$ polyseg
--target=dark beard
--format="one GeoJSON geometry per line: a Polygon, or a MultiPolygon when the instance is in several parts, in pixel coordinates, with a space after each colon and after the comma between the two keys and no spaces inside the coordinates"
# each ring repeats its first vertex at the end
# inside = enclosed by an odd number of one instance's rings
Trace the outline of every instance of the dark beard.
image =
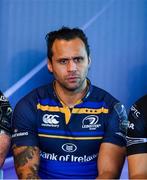
{"type": "Polygon", "coordinates": [[[81,80],[78,85],[79,86],[73,87],[68,87],[65,85],[60,83],[60,87],[61,86],[66,90],[73,93],[77,93],[80,92],[86,88],[84,88],[82,89],[85,79],[81,82],[81,80]]]}

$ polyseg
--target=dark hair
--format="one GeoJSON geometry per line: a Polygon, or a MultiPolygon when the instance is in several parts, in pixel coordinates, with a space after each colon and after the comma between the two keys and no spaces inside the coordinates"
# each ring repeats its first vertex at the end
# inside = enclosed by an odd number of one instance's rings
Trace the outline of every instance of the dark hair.
{"type": "Polygon", "coordinates": [[[88,58],[90,54],[90,50],[87,38],[83,31],[81,29],[77,28],[73,28],[73,29],[66,27],[62,27],[62,28],[56,31],[53,31],[48,33],[45,38],[46,39],[47,47],[47,55],[49,60],[52,60],[53,53],[52,51],[52,47],[55,40],[57,39],[61,40],[59,39],[70,40],[76,38],[80,38],[83,42],[85,45],[85,47],[87,52],[88,58]]]}

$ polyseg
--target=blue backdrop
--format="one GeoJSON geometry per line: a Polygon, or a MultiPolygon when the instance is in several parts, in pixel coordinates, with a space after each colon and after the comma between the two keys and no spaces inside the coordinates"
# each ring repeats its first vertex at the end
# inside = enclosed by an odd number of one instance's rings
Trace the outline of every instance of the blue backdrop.
{"type": "Polygon", "coordinates": [[[91,50],[92,65],[89,73],[89,77],[94,84],[106,90],[121,101],[128,109],[132,103],[141,96],[147,93],[147,55],[146,51],[147,47],[147,25],[146,21],[147,17],[147,0],[0,0],[0,48],[0,87],[1,89],[9,99],[13,108],[19,99],[34,88],[42,84],[47,83],[53,78],[47,70],[46,65],[46,46],[44,37],[48,31],[51,31],[61,27],[61,26],[78,27],[82,28],[88,36],[91,50]]]}

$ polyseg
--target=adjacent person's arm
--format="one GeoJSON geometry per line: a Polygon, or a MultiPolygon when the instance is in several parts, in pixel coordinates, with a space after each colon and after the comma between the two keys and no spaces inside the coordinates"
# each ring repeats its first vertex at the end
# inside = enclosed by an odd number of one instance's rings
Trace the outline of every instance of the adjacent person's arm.
{"type": "Polygon", "coordinates": [[[13,152],[15,167],[17,175],[19,179],[39,179],[38,172],[40,156],[39,152],[39,148],[36,146],[14,146],[13,148],[13,152]]]}
{"type": "Polygon", "coordinates": [[[124,162],[126,151],[126,149],[117,145],[109,143],[102,143],[100,149],[98,159],[98,170],[99,174],[97,178],[98,179],[118,179],[120,176],[121,172],[124,162]]]}
{"type": "Polygon", "coordinates": [[[129,178],[132,179],[147,179],[147,153],[143,153],[141,154],[136,154],[128,156],[128,162],[129,174],[129,178]]]}
{"type": "Polygon", "coordinates": [[[8,134],[6,134],[4,130],[0,130],[0,168],[1,168],[4,162],[9,149],[10,145],[11,138],[10,137],[8,134]]]}
{"type": "Polygon", "coordinates": [[[147,95],[145,95],[135,102],[135,104],[130,108],[129,115],[128,120],[129,118],[129,122],[127,134],[127,148],[128,164],[129,178],[132,179],[147,179],[147,110],[147,95]]]}

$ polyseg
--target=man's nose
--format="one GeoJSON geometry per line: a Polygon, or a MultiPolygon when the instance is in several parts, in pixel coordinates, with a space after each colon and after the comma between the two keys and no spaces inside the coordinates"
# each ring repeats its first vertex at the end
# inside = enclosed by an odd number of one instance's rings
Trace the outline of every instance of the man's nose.
{"type": "Polygon", "coordinates": [[[68,62],[67,66],[67,70],[70,71],[76,71],[77,69],[77,64],[73,61],[75,60],[70,59],[68,62]]]}

